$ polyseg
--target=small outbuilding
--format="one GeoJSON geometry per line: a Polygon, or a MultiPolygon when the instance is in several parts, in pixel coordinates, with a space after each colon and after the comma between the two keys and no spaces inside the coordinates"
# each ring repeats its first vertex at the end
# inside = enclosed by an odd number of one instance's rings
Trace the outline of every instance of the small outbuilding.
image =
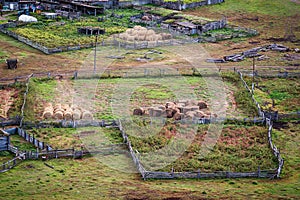
{"type": "Polygon", "coordinates": [[[78,33],[88,35],[98,35],[105,34],[105,30],[101,28],[97,27],[81,27],[77,29],[78,33]]]}
{"type": "Polygon", "coordinates": [[[7,59],[6,62],[8,69],[16,69],[17,67],[18,60],[16,59],[7,59]]]}
{"type": "Polygon", "coordinates": [[[10,141],[9,136],[10,134],[2,129],[0,129],[0,151],[7,151],[8,149],[8,145],[9,147],[10,141]]]}

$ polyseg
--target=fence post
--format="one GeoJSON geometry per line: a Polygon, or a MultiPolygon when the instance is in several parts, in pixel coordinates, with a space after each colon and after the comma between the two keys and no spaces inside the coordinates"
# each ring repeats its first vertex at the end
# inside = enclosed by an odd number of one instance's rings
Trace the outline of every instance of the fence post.
{"type": "Polygon", "coordinates": [[[172,178],[174,178],[174,168],[172,166],[172,169],[171,174],[172,178]]]}
{"type": "Polygon", "coordinates": [[[35,140],[36,140],[33,134],[32,137],[32,143],[35,147],[36,145],[35,144],[35,140]]]}
{"type": "Polygon", "coordinates": [[[77,79],[78,75],[78,71],[75,71],[74,74],[74,79],[77,79]]]}
{"type": "Polygon", "coordinates": [[[55,150],[55,158],[58,158],[57,151],[57,147],[55,150]]]}
{"type": "Polygon", "coordinates": [[[199,180],[200,176],[200,169],[198,169],[197,172],[197,177],[199,180]]]}
{"type": "Polygon", "coordinates": [[[261,173],[260,166],[258,166],[258,168],[257,175],[259,179],[261,177],[261,173]]]}

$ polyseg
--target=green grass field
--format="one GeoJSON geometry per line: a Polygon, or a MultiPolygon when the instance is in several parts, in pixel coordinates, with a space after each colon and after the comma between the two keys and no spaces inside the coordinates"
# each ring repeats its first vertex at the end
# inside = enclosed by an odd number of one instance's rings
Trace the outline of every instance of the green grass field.
{"type": "MultiPolygon", "coordinates": [[[[273,199],[299,199],[299,193],[299,147],[296,145],[300,138],[290,130],[299,131],[299,125],[290,125],[290,128],[280,130],[276,131],[277,136],[274,140],[280,149],[283,156],[286,160],[282,177],[280,180],[255,179],[226,179],[204,180],[157,180],[143,181],[139,175],[115,170],[116,167],[112,165],[110,167],[95,157],[91,157],[77,160],[67,159],[55,159],[46,162],[55,168],[53,169],[45,166],[42,161],[25,161],[15,168],[5,173],[0,173],[0,193],[9,199],[38,199],[42,198],[53,199],[140,199],[162,199],[167,198],[190,199],[208,198],[217,199],[226,199],[230,198],[239,199],[251,198],[260,199],[272,198],[273,199]]],[[[116,165],[135,169],[129,157],[125,157],[116,164],[116,165]]]]}
{"type": "MultiPolygon", "coordinates": [[[[0,173],[0,199],[152,199],[300,199],[300,179],[299,172],[300,161],[299,136],[300,126],[298,121],[277,124],[278,128],[273,129],[273,140],[285,161],[281,178],[277,180],[259,179],[226,179],[204,180],[153,180],[143,181],[138,173],[130,173],[136,170],[131,158],[126,154],[116,154],[108,156],[91,156],[80,159],[56,159],[45,161],[55,169],[47,167],[41,160],[33,161],[25,161],[8,172],[0,173]]],[[[246,49],[272,42],[267,39],[274,37],[283,39],[287,25],[293,25],[294,34],[299,38],[299,4],[289,0],[264,1],[260,0],[226,0],[223,4],[210,6],[184,11],[183,13],[200,15],[204,17],[218,19],[225,15],[233,24],[258,29],[261,35],[250,39],[246,38],[212,44],[202,44],[212,56],[219,57],[246,49]],[[257,40],[260,44],[249,44],[257,40]]],[[[260,158],[266,158],[271,155],[265,142],[266,134],[264,127],[233,125],[226,124],[223,133],[212,154],[207,159],[199,160],[197,154],[200,144],[192,144],[190,151],[190,157],[184,156],[177,161],[178,171],[185,168],[192,169],[200,167],[212,167],[216,170],[221,169],[243,170],[247,167],[255,169],[257,164],[268,167],[272,167],[274,163],[261,163],[260,158]],[[215,164],[210,166],[210,160],[215,164]],[[240,160],[239,157],[247,158],[240,160]]],[[[68,52],[50,56],[46,56],[22,43],[0,34],[0,55],[1,75],[5,77],[26,74],[43,71],[61,71],[72,70],[80,66],[90,50],[83,50],[76,52],[68,52]],[[4,59],[10,57],[21,57],[19,68],[13,71],[5,70],[4,59]]],[[[98,144],[117,144],[122,142],[118,131],[101,131],[101,134],[78,138],[77,129],[32,129],[32,133],[57,147],[80,147],[83,141],[90,148],[96,148],[98,144]]],[[[261,79],[259,85],[264,86],[260,94],[258,90],[255,95],[263,101],[269,101],[271,97],[275,99],[276,108],[285,111],[292,111],[298,106],[298,81],[281,79],[261,79]],[[270,90],[269,96],[265,90],[270,90]]],[[[28,119],[36,119],[40,117],[42,103],[58,97],[61,93],[56,91],[52,94],[54,88],[65,88],[51,80],[47,82],[36,82],[35,93],[29,101],[34,104],[26,110],[28,119]]],[[[112,93],[111,88],[117,85],[116,79],[99,80],[95,98],[97,110],[96,118],[110,118],[114,117],[109,106],[112,93]]],[[[161,103],[175,95],[166,88],[159,88],[154,84],[134,90],[131,100],[138,106],[156,101],[161,103]],[[137,101],[140,97],[144,101],[137,101]]],[[[238,102],[237,109],[232,115],[250,116],[253,110],[247,92],[237,84],[236,76],[227,75],[223,77],[229,90],[233,92],[234,99],[238,102]]],[[[167,144],[174,129],[168,127],[168,137],[160,135],[142,146],[139,140],[134,141],[135,147],[147,151],[167,144]]],[[[262,61],[257,65],[289,66],[280,59],[284,53],[268,53],[270,60],[262,61]]],[[[190,76],[187,80],[195,90],[197,96],[205,98],[205,93],[202,80],[190,76]]],[[[31,149],[20,137],[14,136],[13,140],[14,144],[31,149]]],[[[5,162],[15,156],[6,152],[0,152],[0,161],[5,162]]],[[[294,48],[300,45],[287,41],[281,43],[294,48]]],[[[239,65],[247,67],[251,66],[251,61],[242,61],[239,65]]],[[[167,61],[174,66],[177,60],[167,61]]],[[[69,99],[70,95],[67,91],[65,97],[69,99]]],[[[236,63],[226,63],[226,65],[237,65],[236,63]]],[[[169,170],[172,166],[168,166],[164,169],[169,170]]],[[[125,63],[118,61],[120,66],[125,63]]],[[[201,130],[197,134],[201,136],[201,130]]]]}

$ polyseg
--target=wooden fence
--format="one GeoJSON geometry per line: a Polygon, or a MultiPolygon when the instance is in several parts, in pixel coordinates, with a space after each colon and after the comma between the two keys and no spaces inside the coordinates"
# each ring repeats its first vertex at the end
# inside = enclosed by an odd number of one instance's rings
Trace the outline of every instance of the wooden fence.
{"type": "Polygon", "coordinates": [[[145,169],[140,161],[138,151],[134,150],[128,137],[123,128],[121,120],[118,121],[119,130],[121,131],[124,142],[126,142],[127,145],[134,163],[138,171],[141,175],[144,180],[149,179],[175,179],[182,178],[186,179],[190,178],[194,179],[198,179],[203,178],[201,179],[210,178],[252,178],[279,178],[281,171],[283,163],[276,169],[265,170],[261,170],[258,166],[258,170],[254,172],[238,172],[220,171],[208,173],[204,172],[200,172],[200,169],[196,172],[173,172],[175,171],[170,172],[152,171],[148,171],[145,169]]]}
{"type": "Polygon", "coordinates": [[[16,157],[6,162],[1,165],[0,166],[0,173],[5,172],[11,169],[17,165],[21,162],[22,162],[22,159],[20,157],[16,157]]]}
{"type": "Polygon", "coordinates": [[[4,127],[9,126],[19,125],[20,123],[20,118],[19,116],[15,116],[17,117],[7,119],[5,120],[0,121],[0,127],[4,127]]]}
{"type": "Polygon", "coordinates": [[[254,102],[257,108],[259,116],[263,118],[265,118],[264,115],[263,109],[262,111],[260,104],[256,101],[256,100],[253,94],[253,90],[249,88],[248,84],[246,82],[243,78],[243,76],[241,72],[239,71],[237,71],[238,74],[243,84],[248,91],[251,96],[252,101],[254,102]]]}
{"type": "Polygon", "coordinates": [[[295,72],[283,71],[279,69],[278,70],[274,69],[270,69],[272,70],[264,71],[257,71],[257,70],[253,72],[254,71],[246,70],[238,70],[246,76],[252,76],[264,78],[299,78],[300,76],[300,72],[295,72]]]}
{"type": "MultiPolygon", "coordinates": [[[[174,39],[158,41],[130,41],[120,40],[115,37],[115,36],[112,38],[104,39],[100,42],[96,44],[98,45],[105,46],[115,46],[122,47],[128,49],[133,49],[152,48],[162,46],[167,46],[182,45],[184,44],[198,42],[192,38],[188,37],[185,39],[174,39]]],[[[4,25],[0,25],[0,32],[1,32],[11,37],[15,38],[15,39],[28,45],[41,51],[46,54],[51,54],[63,52],[68,51],[78,50],[81,49],[94,47],[96,45],[93,43],[88,43],[80,45],[66,46],[61,46],[53,48],[49,48],[39,43],[29,40],[29,39],[19,35],[12,31],[5,29],[8,28],[4,25]]]]}
{"type": "Polygon", "coordinates": [[[21,109],[21,116],[20,125],[18,126],[22,127],[22,125],[24,117],[24,110],[26,103],[27,95],[29,90],[29,86],[30,78],[31,78],[33,74],[32,74],[28,76],[26,83],[26,89],[23,96],[23,103],[21,109]]]}
{"type": "Polygon", "coordinates": [[[139,153],[137,151],[135,152],[128,137],[123,128],[121,120],[118,120],[118,125],[119,129],[121,132],[123,138],[123,142],[126,143],[129,150],[129,151],[134,163],[135,164],[138,171],[144,179],[146,179],[145,176],[146,171],[140,161],[137,154],[139,153]]]}
{"type": "Polygon", "coordinates": [[[276,170],[260,170],[258,167],[258,170],[254,172],[238,172],[220,171],[208,173],[204,172],[197,171],[195,172],[152,172],[146,171],[144,174],[144,179],[183,179],[205,179],[226,178],[273,178],[276,174],[276,170]]]}
{"type": "Polygon", "coordinates": [[[17,134],[22,137],[27,141],[32,144],[36,147],[40,149],[52,150],[53,148],[49,145],[35,138],[34,135],[29,134],[24,130],[20,128],[13,128],[5,130],[12,135],[15,134],[17,134]]]}
{"type": "Polygon", "coordinates": [[[37,123],[31,122],[24,122],[23,124],[23,128],[50,128],[54,127],[59,128],[71,128],[90,127],[117,127],[116,120],[76,120],[72,121],[62,120],[56,120],[54,121],[42,121],[37,123]]]}
{"type": "Polygon", "coordinates": [[[127,152],[127,150],[123,150],[118,147],[120,147],[124,145],[125,144],[114,144],[112,145],[107,145],[97,149],[98,150],[91,151],[83,150],[75,150],[74,148],[70,149],[55,149],[39,151],[21,151],[17,148],[11,145],[9,145],[9,149],[8,150],[16,154],[15,158],[0,165],[0,173],[5,172],[12,168],[24,160],[41,159],[47,160],[48,159],[69,158],[77,159],[87,155],[96,154],[109,155],[117,153],[122,153],[127,152]]]}
{"type": "Polygon", "coordinates": [[[276,111],[272,112],[266,111],[263,110],[260,105],[257,101],[254,96],[254,84],[251,89],[243,78],[243,74],[238,70],[237,72],[243,84],[248,91],[251,96],[252,101],[254,102],[257,108],[259,116],[265,120],[266,118],[270,118],[272,120],[277,121],[281,119],[299,119],[300,117],[300,110],[295,112],[285,114],[281,113],[279,113],[276,111]]]}
{"type": "Polygon", "coordinates": [[[280,174],[282,170],[284,163],[284,159],[282,158],[278,149],[272,141],[272,125],[273,127],[271,119],[267,118],[266,120],[266,124],[268,128],[268,139],[269,145],[272,150],[274,155],[277,159],[278,161],[278,165],[277,172],[275,177],[278,178],[280,177],[280,174]]]}

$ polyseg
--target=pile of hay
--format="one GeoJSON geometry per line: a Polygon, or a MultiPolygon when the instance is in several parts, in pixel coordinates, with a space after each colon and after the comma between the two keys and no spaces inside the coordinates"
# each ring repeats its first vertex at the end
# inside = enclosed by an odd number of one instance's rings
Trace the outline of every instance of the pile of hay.
{"type": "MultiPolygon", "coordinates": [[[[153,117],[160,117],[173,118],[176,120],[186,119],[201,118],[210,118],[212,114],[209,110],[207,103],[203,101],[198,101],[190,100],[190,101],[168,102],[164,105],[156,106],[157,107],[142,108],[138,108],[134,109],[133,114],[134,115],[147,115],[153,117]]],[[[216,113],[212,116],[216,117],[216,113]]]]}
{"type": "Polygon", "coordinates": [[[43,117],[45,119],[52,119],[63,120],[61,119],[68,120],[78,120],[82,119],[87,120],[93,120],[93,116],[92,113],[86,110],[82,109],[75,105],[61,104],[55,104],[55,106],[52,105],[52,103],[47,103],[44,108],[43,117]]]}
{"type": "Polygon", "coordinates": [[[117,36],[119,38],[123,40],[130,41],[155,41],[164,40],[168,40],[172,38],[171,34],[164,33],[156,34],[154,30],[148,30],[147,28],[139,26],[135,26],[135,27],[131,29],[127,29],[125,33],[122,33],[117,36]]]}

